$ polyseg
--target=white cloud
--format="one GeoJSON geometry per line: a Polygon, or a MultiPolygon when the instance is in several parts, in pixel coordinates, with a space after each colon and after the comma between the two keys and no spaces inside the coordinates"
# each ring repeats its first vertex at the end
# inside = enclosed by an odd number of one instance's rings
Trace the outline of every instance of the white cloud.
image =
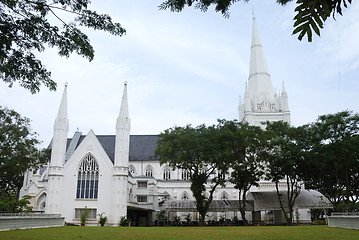
{"type": "Polygon", "coordinates": [[[284,79],[288,93],[293,125],[299,125],[315,120],[318,115],[348,109],[359,112],[359,107],[356,100],[359,92],[358,74],[359,56],[359,30],[358,3],[352,3],[342,16],[337,16],[338,22],[329,19],[320,37],[314,37],[313,43],[307,43],[305,39],[300,42],[292,33],[294,2],[284,7],[270,1],[250,1],[250,4],[236,3],[231,9],[231,17],[227,20],[211,8],[206,14],[192,8],[179,13],[172,13],[168,11],[159,11],[157,7],[161,1],[137,0],[139,1],[94,1],[94,8],[101,12],[107,12],[127,29],[127,34],[123,37],[115,37],[103,32],[86,30],[96,51],[94,61],[90,63],[85,59],[75,55],[67,59],[59,57],[53,48],[40,55],[58,85],[58,92],[50,92],[43,87],[39,94],[32,95],[16,85],[12,89],[8,89],[6,84],[0,83],[0,104],[13,108],[33,120],[32,125],[46,145],[51,140],[53,123],[58,109],[65,81],[69,83],[68,96],[70,127],[70,137],[77,127],[85,134],[92,128],[97,134],[115,134],[115,123],[119,110],[124,81],[128,81],[129,104],[132,121],[132,134],[156,134],[170,127],[177,125],[181,126],[190,123],[194,125],[215,123],[217,118],[233,119],[237,117],[238,96],[244,94],[244,83],[248,77],[253,5],[266,58],[275,88],[281,89],[281,83],[284,79]],[[338,24],[340,39],[341,79],[338,79],[338,24]]]}

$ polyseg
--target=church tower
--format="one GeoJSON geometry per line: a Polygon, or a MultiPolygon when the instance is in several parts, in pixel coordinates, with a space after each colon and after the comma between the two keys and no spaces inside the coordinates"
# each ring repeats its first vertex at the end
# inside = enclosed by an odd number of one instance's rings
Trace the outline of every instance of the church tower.
{"type": "Polygon", "coordinates": [[[282,86],[282,92],[278,95],[274,92],[270,75],[264,55],[258,32],[255,18],[253,18],[252,36],[250,64],[249,76],[245,86],[244,102],[242,103],[241,98],[238,109],[239,113],[239,122],[246,122],[251,125],[260,126],[264,128],[264,122],[269,121],[282,121],[290,123],[290,115],[288,103],[288,96],[283,83],[282,86]]]}
{"type": "Polygon", "coordinates": [[[67,117],[67,84],[65,86],[60,106],[57,117],[55,120],[53,131],[54,130],[51,149],[52,147],[50,164],[48,176],[48,186],[46,208],[46,213],[51,214],[61,214],[61,201],[62,191],[63,171],[65,159],[66,151],[67,135],[69,128],[69,121],[67,117]]]}
{"type": "Polygon", "coordinates": [[[119,222],[120,218],[123,216],[127,216],[127,192],[128,176],[129,154],[129,143],[131,123],[129,116],[128,106],[127,91],[127,83],[125,83],[123,93],[119,116],[118,115],[116,126],[115,158],[114,160],[113,179],[113,212],[115,221],[119,222]]]}

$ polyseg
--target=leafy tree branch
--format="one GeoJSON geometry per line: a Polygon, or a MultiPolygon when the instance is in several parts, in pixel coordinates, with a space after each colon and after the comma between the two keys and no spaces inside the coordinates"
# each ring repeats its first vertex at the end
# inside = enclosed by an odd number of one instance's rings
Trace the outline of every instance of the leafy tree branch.
{"type": "MultiPolygon", "coordinates": [[[[293,34],[299,34],[297,39],[301,40],[306,35],[310,43],[312,41],[313,31],[320,37],[320,31],[324,26],[324,22],[332,15],[334,19],[336,14],[343,15],[343,8],[347,8],[352,2],[352,0],[296,0],[297,7],[295,8],[296,16],[294,17],[293,34]]],[[[230,15],[229,10],[232,5],[241,0],[168,0],[159,5],[159,9],[164,11],[168,9],[173,12],[181,12],[186,6],[191,7],[192,5],[196,8],[204,12],[208,10],[209,6],[214,5],[216,12],[220,12],[227,19],[230,15]]],[[[277,0],[277,4],[284,5],[294,0],[277,0]]],[[[243,2],[249,2],[249,0],[243,0],[243,2]]]]}
{"type": "Polygon", "coordinates": [[[16,81],[20,85],[34,94],[40,90],[40,86],[44,85],[51,90],[56,90],[56,84],[51,78],[51,74],[42,63],[42,62],[35,57],[34,52],[43,52],[46,46],[58,48],[58,55],[68,57],[73,53],[75,53],[92,61],[94,57],[94,50],[87,35],[82,32],[79,28],[81,26],[107,32],[113,35],[120,36],[124,35],[127,31],[118,23],[114,23],[109,15],[105,14],[100,14],[94,11],[88,9],[89,0],[54,0],[50,1],[42,0],[0,0],[0,80],[4,81],[11,88],[16,81]],[[72,21],[66,23],[57,13],[62,12],[75,15],[72,21]],[[61,27],[51,24],[48,19],[51,15],[58,19],[61,27]]]}

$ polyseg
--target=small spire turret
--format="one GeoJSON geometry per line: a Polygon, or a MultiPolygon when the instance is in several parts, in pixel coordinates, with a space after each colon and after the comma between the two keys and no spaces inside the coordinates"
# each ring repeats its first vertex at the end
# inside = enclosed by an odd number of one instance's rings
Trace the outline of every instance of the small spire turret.
{"type": "Polygon", "coordinates": [[[282,94],[287,94],[284,83],[284,81],[282,81],[282,94]]]}
{"type": "Polygon", "coordinates": [[[285,88],[284,81],[282,81],[282,90],[281,97],[280,95],[281,101],[282,111],[289,112],[288,96],[288,95],[285,88]]]}

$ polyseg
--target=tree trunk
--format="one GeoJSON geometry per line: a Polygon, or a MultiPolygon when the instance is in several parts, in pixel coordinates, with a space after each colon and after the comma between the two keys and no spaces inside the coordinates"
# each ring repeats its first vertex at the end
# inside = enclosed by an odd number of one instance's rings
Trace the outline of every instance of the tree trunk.
{"type": "Polygon", "coordinates": [[[291,226],[292,224],[292,223],[289,218],[288,219],[287,213],[284,208],[280,195],[278,186],[278,182],[276,181],[275,183],[277,194],[278,199],[280,203],[280,205],[282,212],[284,215],[288,226],[291,226]]]}
{"type": "Polygon", "coordinates": [[[205,220],[206,212],[200,212],[200,219],[199,224],[200,226],[204,226],[205,224],[205,220]]]}
{"type": "Polygon", "coordinates": [[[239,208],[242,218],[243,222],[245,226],[248,226],[248,222],[245,216],[245,212],[246,200],[246,191],[243,191],[242,203],[241,200],[241,191],[239,191],[239,208]]]}
{"type": "Polygon", "coordinates": [[[288,206],[289,208],[289,217],[287,216],[286,220],[287,218],[287,225],[290,226],[293,224],[293,210],[292,206],[288,206]]]}

